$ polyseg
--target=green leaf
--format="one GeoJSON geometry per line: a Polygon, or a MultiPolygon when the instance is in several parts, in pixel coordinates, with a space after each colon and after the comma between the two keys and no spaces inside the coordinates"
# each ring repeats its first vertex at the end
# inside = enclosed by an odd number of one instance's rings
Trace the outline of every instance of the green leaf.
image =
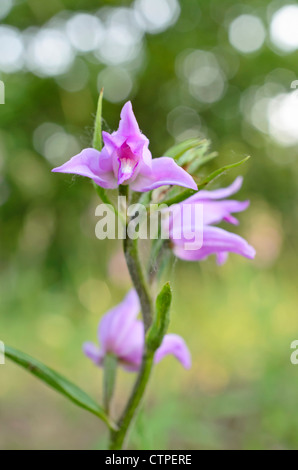
{"type": "Polygon", "coordinates": [[[216,170],[203,180],[203,182],[198,185],[198,189],[200,189],[216,179],[220,176],[224,174],[228,171],[241,165],[247,162],[250,158],[250,156],[247,156],[247,157],[240,161],[233,164],[227,165],[217,170],[216,170]]]}
{"type": "Polygon", "coordinates": [[[213,152],[199,159],[194,159],[187,168],[187,170],[191,175],[195,175],[197,173],[198,169],[205,165],[218,156],[218,154],[217,152],[213,152]]]}
{"type": "Polygon", "coordinates": [[[184,154],[189,150],[199,146],[202,142],[202,140],[198,139],[189,139],[187,140],[179,143],[175,145],[166,151],[163,155],[176,159],[180,157],[184,154]]]}
{"type": "Polygon", "coordinates": [[[204,165],[217,156],[217,152],[208,153],[211,144],[209,140],[205,139],[189,139],[174,146],[164,154],[172,158],[189,173],[192,175],[195,175],[198,169],[204,165]]]}
{"type": "Polygon", "coordinates": [[[102,149],[102,108],[103,92],[103,88],[100,92],[98,102],[94,129],[93,144],[93,148],[99,151],[103,150],[102,149]]]}
{"type": "MultiPolygon", "coordinates": [[[[226,173],[230,170],[235,168],[247,162],[250,157],[251,156],[247,156],[247,157],[240,161],[233,164],[227,165],[213,172],[208,176],[200,183],[197,186],[199,191],[205,187],[210,183],[216,180],[217,178],[226,173]]],[[[159,204],[165,204],[169,206],[182,202],[197,192],[193,190],[185,190],[176,195],[169,199],[163,201],[159,204]]]]}
{"type": "Polygon", "coordinates": [[[172,292],[171,287],[168,281],[163,287],[156,299],[156,304],[155,317],[152,325],[147,334],[146,341],[149,351],[155,352],[161,344],[164,337],[168,329],[169,324],[170,320],[170,310],[172,299],[172,292]]]}
{"type": "Polygon", "coordinates": [[[111,423],[108,417],[100,406],[82,390],[62,376],[39,361],[22,352],[19,351],[11,347],[5,346],[5,356],[31,373],[43,381],[49,386],[68,398],[71,401],[80,407],[92,413],[104,421],[110,428],[114,429],[115,425],[111,423]]]}
{"type": "MultiPolygon", "coordinates": [[[[98,103],[97,107],[97,111],[95,119],[94,131],[93,140],[93,148],[99,151],[103,150],[102,149],[102,107],[103,93],[103,89],[102,89],[99,95],[98,103]]],[[[99,186],[94,182],[93,181],[93,185],[97,193],[101,199],[103,203],[110,204],[111,204],[109,199],[106,195],[105,190],[99,186]]]]}
{"type": "MultiPolygon", "coordinates": [[[[103,88],[100,92],[98,102],[96,115],[95,120],[93,140],[93,148],[99,151],[103,150],[102,149],[102,110],[103,92],[103,88]]],[[[99,186],[93,181],[93,186],[103,203],[111,206],[117,215],[117,211],[112,202],[107,195],[105,189],[99,186]]]]}

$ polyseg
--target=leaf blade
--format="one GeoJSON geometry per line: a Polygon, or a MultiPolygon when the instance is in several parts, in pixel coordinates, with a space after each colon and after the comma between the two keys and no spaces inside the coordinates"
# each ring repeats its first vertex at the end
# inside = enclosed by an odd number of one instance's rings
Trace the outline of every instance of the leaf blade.
{"type": "Polygon", "coordinates": [[[5,346],[5,356],[18,365],[22,367],[54,389],[78,406],[92,413],[104,421],[109,427],[113,427],[113,426],[108,417],[100,406],[88,395],[84,391],[64,377],[38,360],[28,355],[9,346],[5,346]]]}
{"type": "Polygon", "coordinates": [[[172,291],[169,281],[163,287],[158,295],[156,300],[155,313],[155,317],[153,323],[146,336],[146,342],[148,349],[152,351],[153,353],[159,348],[168,329],[170,321],[170,311],[172,300],[172,291]]]}
{"type": "Polygon", "coordinates": [[[228,171],[237,167],[247,162],[247,161],[252,157],[248,156],[246,157],[240,161],[232,164],[226,165],[220,169],[216,170],[212,173],[200,184],[197,186],[200,188],[205,186],[216,179],[220,176],[224,174],[228,171]]]}
{"type": "Polygon", "coordinates": [[[103,88],[100,92],[97,107],[94,130],[93,141],[93,148],[99,151],[103,150],[102,149],[102,108],[103,92],[103,88]]]}
{"type": "MultiPolygon", "coordinates": [[[[220,169],[216,170],[206,177],[202,182],[197,185],[198,191],[202,189],[215,180],[220,176],[224,174],[228,171],[237,167],[247,162],[251,158],[248,156],[240,161],[232,164],[226,165],[220,169]]],[[[188,189],[181,192],[177,195],[167,200],[162,201],[160,204],[161,205],[165,204],[169,206],[182,202],[188,198],[196,193],[196,191],[188,189]]]]}

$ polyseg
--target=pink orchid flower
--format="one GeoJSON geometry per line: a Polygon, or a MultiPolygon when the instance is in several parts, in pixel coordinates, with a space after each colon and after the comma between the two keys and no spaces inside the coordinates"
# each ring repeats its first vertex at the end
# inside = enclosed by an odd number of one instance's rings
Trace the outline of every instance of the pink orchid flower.
{"type": "Polygon", "coordinates": [[[146,192],[165,185],[176,185],[196,190],[197,186],[192,177],[175,162],[172,158],[164,157],[153,159],[148,147],[150,141],[141,133],[136,119],[134,115],[131,102],[127,102],[122,109],[119,130],[111,134],[102,132],[104,145],[101,152],[92,148],[85,149],[80,153],[61,166],[51,171],[55,172],[76,174],[90,178],[98,185],[107,189],[113,189],[123,184],[129,184],[132,190],[139,192],[146,192]]]}
{"type": "Polygon", "coordinates": [[[249,206],[249,201],[227,200],[226,198],[239,191],[242,185],[243,177],[238,177],[229,187],[212,191],[204,190],[199,191],[188,199],[177,205],[177,209],[181,211],[181,205],[192,205],[193,207],[197,204],[203,205],[203,242],[202,247],[196,250],[185,249],[185,244],[190,242],[191,235],[194,234],[196,229],[191,211],[185,211],[188,215],[183,221],[183,228],[179,232],[182,236],[176,236],[178,226],[181,222],[177,216],[174,208],[170,228],[170,236],[172,243],[173,252],[179,258],[190,261],[197,261],[202,260],[213,254],[216,254],[218,264],[223,264],[227,259],[229,251],[251,259],[255,257],[255,249],[251,246],[241,236],[212,225],[225,221],[235,225],[239,224],[238,220],[231,214],[243,211],[249,206]]]}
{"type": "MultiPolygon", "coordinates": [[[[98,366],[103,366],[104,356],[109,353],[115,355],[122,367],[129,371],[138,371],[141,365],[144,346],[144,327],[142,321],[136,319],[140,311],[140,305],[138,296],[135,290],[131,290],[120,304],[112,309],[104,315],[100,322],[98,330],[98,338],[101,346],[100,348],[92,343],[85,343],[83,347],[84,353],[98,366]]],[[[190,353],[183,339],[179,336],[175,334],[169,334],[164,337],[162,344],[155,353],[154,362],[159,362],[165,355],[170,354],[174,355],[187,370],[191,367],[191,358],[190,353]]]]}

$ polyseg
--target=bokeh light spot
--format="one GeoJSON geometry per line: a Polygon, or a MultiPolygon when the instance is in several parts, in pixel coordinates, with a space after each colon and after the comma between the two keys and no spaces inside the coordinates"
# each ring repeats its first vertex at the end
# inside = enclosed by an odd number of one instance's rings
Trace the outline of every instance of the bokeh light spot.
{"type": "Polygon", "coordinates": [[[129,74],[125,69],[117,67],[106,67],[98,76],[98,90],[104,87],[104,97],[109,101],[115,103],[120,102],[126,99],[130,93],[132,89],[133,84],[131,78],[129,74]]]}
{"type": "Polygon", "coordinates": [[[51,164],[56,165],[63,163],[69,158],[78,153],[79,153],[80,149],[79,145],[75,137],[65,132],[62,127],[51,123],[43,123],[34,131],[33,138],[33,143],[36,150],[48,160],[51,164]]]}
{"type": "Polygon", "coordinates": [[[190,94],[200,102],[208,104],[218,101],[224,95],[226,78],[214,54],[208,51],[194,50],[189,52],[185,51],[178,57],[177,64],[177,73],[186,80],[188,81],[190,94]]]}
{"type": "Polygon", "coordinates": [[[93,278],[88,278],[80,285],[78,293],[80,301],[84,307],[92,313],[98,315],[100,311],[103,311],[108,308],[111,298],[111,294],[109,289],[106,283],[100,280],[93,278]]]}
{"type": "Polygon", "coordinates": [[[105,24],[106,29],[103,41],[95,52],[95,56],[101,61],[108,65],[118,65],[130,62],[137,58],[142,48],[142,44],[143,32],[137,22],[135,14],[133,10],[126,8],[116,8],[118,9],[113,9],[107,13],[105,24]]]}
{"type": "Polygon", "coordinates": [[[75,56],[71,45],[66,35],[59,30],[47,28],[48,29],[42,29],[35,34],[33,34],[29,43],[27,53],[27,67],[34,73],[39,74],[42,76],[53,76],[65,73],[71,66],[75,56]]]}
{"type": "Polygon", "coordinates": [[[81,90],[86,87],[89,79],[89,71],[88,67],[85,62],[82,58],[77,57],[72,67],[63,75],[59,75],[56,79],[57,82],[61,87],[69,92],[76,92],[81,90]]]}
{"type": "Polygon", "coordinates": [[[75,15],[67,21],[66,27],[66,31],[71,43],[78,51],[83,52],[87,52],[96,49],[101,41],[104,35],[104,29],[102,23],[98,17],[89,14],[81,13],[75,15]]]}
{"type": "Polygon", "coordinates": [[[13,73],[19,70],[23,67],[24,61],[23,57],[24,49],[22,38],[19,32],[16,28],[10,26],[2,25],[0,28],[0,43],[1,47],[0,62],[0,70],[6,73],[13,73]]]}
{"type": "Polygon", "coordinates": [[[270,100],[268,108],[269,133],[274,140],[283,145],[288,146],[294,145],[298,143],[298,100],[297,91],[293,92],[280,94],[270,100]]]}
{"type": "Polygon", "coordinates": [[[229,40],[233,47],[242,53],[251,53],[256,51],[261,48],[265,40],[266,32],[263,24],[261,20],[257,17],[253,15],[243,14],[233,20],[229,27],[229,40]]]}
{"type": "Polygon", "coordinates": [[[135,8],[138,15],[138,20],[143,29],[148,32],[153,33],[159,33],[165,30],[176,22],[179,17],[180,11],[180,6],[177,0],[136,0],[135,4],[135,8]]]}
{"type": "Polygon", "coordinates": [[[273,15],[270,27],[270,31],[271,41],[280,49],[284,51],[289,52],[296,50],[298,47],[298,5],[286,5],[281,8],[277,11],[273,15]]]}
{"type": "Polygon", "coordinates": [[[13,1],[11,0],[1,0],[0,5],[0,19],[4,19],[10,12],[12,8],[13,4],[13,1]]]}
{"type": "Polygon", "coordinates": [[[182,106],[179,106],[171,111],[168,115],[167,120],[167,127],[169,132],[177,141],[181,141],[192,138],[198,137],[200,134],[200,128],[201,122],[200,118],[198,114],[194,109],[182,106]]]}

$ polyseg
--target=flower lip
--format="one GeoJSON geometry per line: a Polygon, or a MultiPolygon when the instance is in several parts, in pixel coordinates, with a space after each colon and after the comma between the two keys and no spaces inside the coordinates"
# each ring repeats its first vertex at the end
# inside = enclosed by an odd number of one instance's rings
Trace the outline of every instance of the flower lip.
{"type": "Polygon", "coordinates": [[[126,181],[133,177],[140,162],[140,156],[134,153],[129,145],[126,140],[117,152],[118,157],[117,161],[119,165],[118,170],[118,185],[122,184],[126,181]]]}

